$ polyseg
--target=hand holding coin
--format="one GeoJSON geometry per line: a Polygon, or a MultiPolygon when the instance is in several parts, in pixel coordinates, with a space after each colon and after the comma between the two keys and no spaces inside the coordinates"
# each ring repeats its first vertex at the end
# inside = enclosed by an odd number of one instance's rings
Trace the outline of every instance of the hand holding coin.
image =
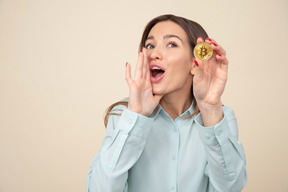
{"type": "Polygon", "coordinates": [[[197,40],[197,45],[195,46],[194,53],[195,58],[194,62],[196,66],[193,79],[193,92],[198,105],[200,110],[209,106],[222,106],[221,100],[221,96],[224,90],[227,78],[228,72],[228,61],[226,57],[226,52],[215,40],[208,38],[204,41],[200,36],[197,40]]]}

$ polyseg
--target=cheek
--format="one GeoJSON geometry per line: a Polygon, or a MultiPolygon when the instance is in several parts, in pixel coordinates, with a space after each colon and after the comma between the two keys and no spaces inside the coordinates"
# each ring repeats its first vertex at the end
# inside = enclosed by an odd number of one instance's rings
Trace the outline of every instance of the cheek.
{"type": "Polygon", "coordinates": [[[190,72],[192,68],[192,63],[190,55],[176,54],[167,55],[167,62],[169,65],[169,67],[173,68],[173,71],[181,71],[183,75],[183,73],[190,73],[190,72]]]}

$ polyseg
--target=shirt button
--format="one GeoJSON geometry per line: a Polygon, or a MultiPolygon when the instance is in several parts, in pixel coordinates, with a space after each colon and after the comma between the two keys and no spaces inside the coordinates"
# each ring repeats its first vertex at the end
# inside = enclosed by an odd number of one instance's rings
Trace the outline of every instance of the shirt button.
{"type": "Polygon", "coordinates": [[[176,160],[176,157],[174,156],[171,158],[174,160],[176,160]]]}
{"type": "Polygon", "coordinates": [[[210,139],[210,135],[207,134],[206,137],[208,139],[210,139]]]}
{"type": "Polygon", "coordinates": [[[171,190],[174,191],[175,189],[174,185],[173,187],[172,185],[171,190]]]}

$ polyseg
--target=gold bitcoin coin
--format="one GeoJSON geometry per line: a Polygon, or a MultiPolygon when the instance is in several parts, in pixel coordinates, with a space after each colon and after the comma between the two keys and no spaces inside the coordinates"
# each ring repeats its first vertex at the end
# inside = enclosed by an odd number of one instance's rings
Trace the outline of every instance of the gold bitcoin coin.
{"type": "Polygon", "coordinates": [[[194,51],[194,56],[199,60],[205,61],[209,59],[210,59],[213,54],[213,51],[211,47],[208,43],[202,42],[204,43],[200,43],[195,46],[194,51]]]}

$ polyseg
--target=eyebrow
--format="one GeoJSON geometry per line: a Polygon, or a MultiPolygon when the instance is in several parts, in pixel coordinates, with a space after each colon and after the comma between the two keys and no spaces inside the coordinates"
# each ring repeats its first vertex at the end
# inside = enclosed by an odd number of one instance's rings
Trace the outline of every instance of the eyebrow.
{"type": "MultiPolygon", "coordinates": [[[[166,35],[162,38],[164,39],[173,38],[177,38],[178,39],[183,43],[182,39],[178,36],[177,35],[173,35],[167,34],[169,35],[166,35]]],[[[146,41],[149,40],[154,40],[154,36],[149,36],[146,40],[146,41]]]]}

